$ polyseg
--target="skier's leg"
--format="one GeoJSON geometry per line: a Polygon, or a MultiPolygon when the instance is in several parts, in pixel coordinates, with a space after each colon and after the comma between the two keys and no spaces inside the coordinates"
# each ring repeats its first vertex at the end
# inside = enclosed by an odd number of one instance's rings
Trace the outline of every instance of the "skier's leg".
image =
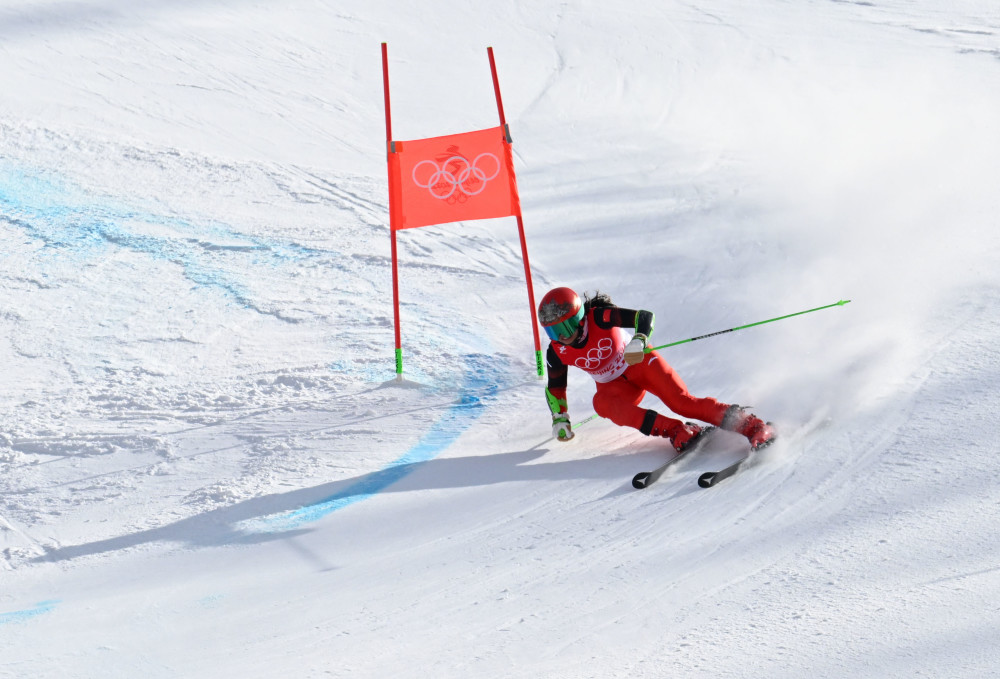
{"type": "Polygon", "coordinates": [[[623,379],[619,378],[610,382],[602,383],[596,383],[596,392],[593,398],[593,406],[598,415],[611,421],[618,425],[639,429],[646,411],[638,406],[646,392],[623,379]]]}
{"type": "Polygon", "coordinates": [[[680,450],[697,436],[701,428],[686,425],[680,421],[660,414],[653,410],[640,407],[639,404],[645,394],[644,390],[623,377],[607,383],[597,383],[597,390],[593,399],[593,404],[597,414],[619,425],[634,428],[649,436],[658,436],[669,438],[675,449],[680,450]]]}
{"type": "Polygon", "coordinates": [[[685,418],[696,419],[717,426],[721,425],[729,405],[710,397],[696,397],[691,394],[677,373],[658,352],[654,351],[648,354],[641,363],[629,369],[626,376],[629,380],[658,397],[673,412],[685,418]]]}
{"type": "Polygon", "coordinates": [[[628,379],[661,399],[672,411],[686,418],[694,418],[746,436],[754,448],[769,444],[776,436],[773,427],[748,412],[743,407],[723,403],[713,398],[692,396],[681,379],[669,364],[654,351],[647,355],[642,363],[632,367],[625,375],[628,379]]]}

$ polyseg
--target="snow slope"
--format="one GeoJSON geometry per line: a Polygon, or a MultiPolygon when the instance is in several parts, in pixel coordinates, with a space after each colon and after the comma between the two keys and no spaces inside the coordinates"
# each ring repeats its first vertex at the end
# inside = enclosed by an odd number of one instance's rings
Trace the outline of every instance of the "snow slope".
{"type": "MultiPolygon", "coordinates": [[[[0,3],[0,352],[6,378],[0,401],[0,677],[662,677],[1000,677],[997,459],[1000,285],[998,236],[1000,11],[992,1],[625,2],[439,2],[432,8],[381,2],[296,2],[32,0],[0,3]],[[608,291],[619,304],[655,311],[661,344],[849,298],[852,304],[667,350],[693,392],[751,405],[783,433],[755,465],[711,491],[697,488],[697,475],[733,460],[746,444],[727,432],[647,491],[632,490],[630,477],[664,459],[663,444],[601,420],[585,422],[571,445],[553,442],[534,361],[519,245],[513,219],[440,226],[400,233],[405,381],[394,381],[380,46],[388,42],[395,136],[408,140],[497,124],[485,46],[494,46],[511,131],[537,295],[553,284],[608,291]]],[[[590,378],[570,374],[570,411],[578,423],[592,413],[590,378]]]]}

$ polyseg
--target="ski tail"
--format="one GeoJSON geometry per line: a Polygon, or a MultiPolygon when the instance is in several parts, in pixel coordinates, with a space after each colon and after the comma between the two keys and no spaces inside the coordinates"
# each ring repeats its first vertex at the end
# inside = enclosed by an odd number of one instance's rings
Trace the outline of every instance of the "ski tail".
{"type": "Polygon", "coordinates": [[[633,477],[632,484],[635,489],[642,489],[647,487],[659,479],[668,468],[689,453],[699,448],[708,439],[707,434],[716,428],[709,426],[703,428],[697,435],[690,440],[687,444],[679,453],[662,465],[653,470],[646,472],[640,472],[633,477]]]}

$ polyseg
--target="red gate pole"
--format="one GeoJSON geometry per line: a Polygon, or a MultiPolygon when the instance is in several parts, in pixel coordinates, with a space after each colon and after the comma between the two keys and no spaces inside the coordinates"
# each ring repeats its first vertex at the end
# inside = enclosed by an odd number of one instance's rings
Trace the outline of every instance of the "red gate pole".
{"type": "MultiPolygon", "coordinates": [[[[537,375],[540,377],[544,376],[544,363],[542,354],[535,301],[529,260],[519,196],[516,215],[530,307],[535,353],[537,375]]],[[[512,141],[504,113],[497,71],[492,46],[487,49],[500,121],[505,133],[505,143],[509,154],[512,141]]],[[[511,164],[511,170],[513,179],[513,165],[511,164]]]]}
{"type": "MultiPolygon", "coordinates": [[[[392,284],[394,315],[395,351],[395,362],[397,379],[402,380],[403,367],[401,341],[397,249],[397,240],[395,218],[396,212],[393,208],[393,174],[390,169],[388,173],[391,250],[392,284]]],[[[388,68],[387,43],[382,42],[381,47],[382,57],[387,149],[387,168],[390,155],[395,152],[394,145],[392,141],[388,68]]]]}

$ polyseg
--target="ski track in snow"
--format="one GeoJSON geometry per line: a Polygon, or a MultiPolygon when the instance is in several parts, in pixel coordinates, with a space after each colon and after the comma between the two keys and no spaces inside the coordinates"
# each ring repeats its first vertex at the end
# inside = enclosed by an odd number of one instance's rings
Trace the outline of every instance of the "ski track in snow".
{"type": "MultiPolygon", "coordinates": [[[[145,5],[0,1],[0,139],[0,358],[8,378],[0,403],[0,676],[91,676],[325,676],[695,677],[992,676],[1000,662],[993,637],[1000,624],[995,436],[1000,244],[997,237],[999,15],[992,1],[763,3],[501,3],[424,8],[366,3],[253,6],[228,2],[145,5]],[[662,443],[596,420],[569,445],[553,443],[534,367],[517,233],[508,220],[431,227],[399,233],[405,381],[393,380],[391,291],[378,43],[388,41],[396,138],[418,138],[496,124],[484,45],[496,46],[537,291],[556,284],[609,291],[618,303],[657,312],[657,341],[668,342],[850,297],[852,305],[672,349],[667,356],[694,392],[750,405],[780,426],[780,440],[716,489],[698,489],[698,474],[732,462],[747,444],[724,431],[647,490],[633,491],[631,476],[663,460],[662,443]]],[[[570,373],[570,412],[578,422],[592,412],[590,378],[570,373]]]]}

